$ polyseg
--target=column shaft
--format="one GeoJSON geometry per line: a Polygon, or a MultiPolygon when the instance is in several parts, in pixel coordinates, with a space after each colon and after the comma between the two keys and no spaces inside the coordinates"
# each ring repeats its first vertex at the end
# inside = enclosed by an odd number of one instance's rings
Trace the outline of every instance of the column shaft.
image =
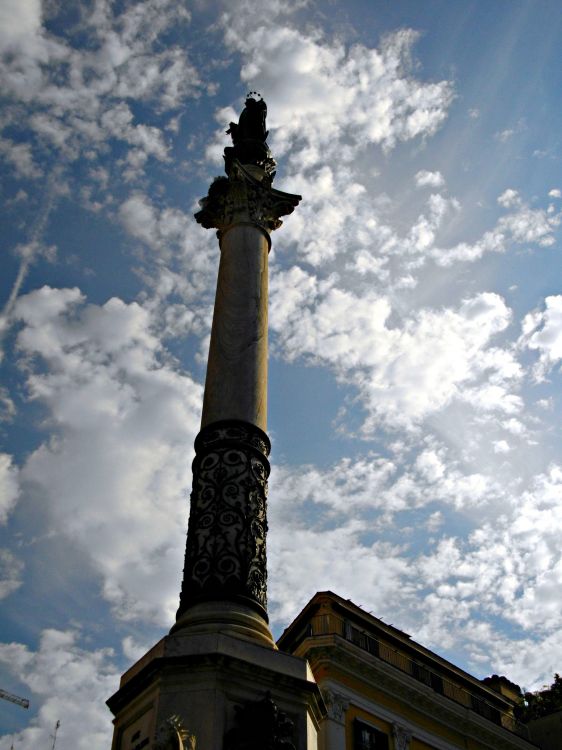
{"type": "Polygon", "coordinates": [[[246,224],[230,227],[221,237],[221,252],[204,397],[201,427],[223,420],[237,420],[252,424],[265,431],[267,427],[267,390],[268,268],[269,236],[262,228],[246,224]]]}

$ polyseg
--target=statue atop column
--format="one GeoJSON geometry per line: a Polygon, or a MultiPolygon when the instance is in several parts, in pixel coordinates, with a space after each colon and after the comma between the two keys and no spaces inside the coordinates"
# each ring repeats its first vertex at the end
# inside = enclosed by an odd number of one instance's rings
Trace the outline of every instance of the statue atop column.
{"type": "Polygon", "coordinates": [[[226,133],[231,135],[233,145],[224,148],[225,171],[228,177],[217,177],[210,186],[208,195],[199,201],[201,210],[195,214],[196,221],[205,228],[215,228],[219,230],[219,238],[228,228],[241,223],[250,224],[263,228],[268,234],[282,225],[280,217],[292,213],[302,197],[280,191],[271,186],[276,172],[276,162],[272,155],[266,140],[269,132],[266,128],[267,105],[256,92],[250,92],[245,101],[245,106],[240,115],[238,123],[231,122],[226,133]]]}
{"type": "Polygon", "coordinates": [[[266,141],[269,132],[266,128],[267,104],[262,98],[257,99],[253,96],[261,96],[255,92],[250,92],[246,99],[244,109],[240,115],[238,123],[231,122],[229,129],[225,132],[231,135],[233,146],[224,148],[225,172],[230,176],[235,159],[243,165],[253,165],[263,169],[270,181],[274,179],[276,164],[266,141]]]}

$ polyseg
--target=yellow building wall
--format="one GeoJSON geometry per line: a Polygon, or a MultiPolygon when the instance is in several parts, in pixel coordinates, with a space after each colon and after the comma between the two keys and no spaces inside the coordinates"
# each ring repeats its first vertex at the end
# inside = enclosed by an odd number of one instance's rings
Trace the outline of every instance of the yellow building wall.
{"type": "Polygon", "coordinates": [[[410,750],[436,750],[433,746],[426,743],[414,737],[413,737],[410,743],[410,750]]]}
{"type": "MultiPolygon", "coordinates": [[[[485,746],[479,742],[468,738],[458,732],[452,730],[438,722],[429,714],[403,701],[394,698],[350,675],[329,668],[322,670],[322,677],[338,681],[373,704],[373,713],[351,705],[346,713],[346,748],[353,749],[353,720],[358,718],[379,729],[389,736],[389,750],[394,750],[394,745],[392,733],[392,724],[376,715],[376,706],[379,705],[387,709],[397,716],[404,719],[407,724],[416,726],[441,739],[466,750],[482,750],[485,746]]],[[[435,750],[435,748],[413,736],[411,744],[411,750],[435,750]]]]}
{"type": "MultiPolygon", "coordinates": [[[[399,717],[403,718],[409,723],[419,727],[455,745],[464,746],[464,739],[457,733],[452,731],[438,723],[430,716],[423,713],[402,701],[395,699],[357,679],[344,674],[331,674],[330,677],[337,680],[362,696],[373,704],[383,706],[399,717]]],[[[392,738],[392,725],[372,714],[350,705],[347,715],[349,719],[346,723],[346,739],[347,747],[352,748],[353,731],[352,722],[355,717],[365,720],[386,733],[392,738]]],[[[470,750],[478,750],[478,745],[476,748],[470,750]]]]}

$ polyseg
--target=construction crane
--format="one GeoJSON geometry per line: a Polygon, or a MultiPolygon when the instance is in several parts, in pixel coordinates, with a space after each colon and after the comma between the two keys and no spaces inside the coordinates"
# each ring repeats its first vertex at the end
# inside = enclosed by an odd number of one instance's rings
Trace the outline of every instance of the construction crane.
{"type": "Polygon", "coordinates": [[[25,698],[20,697],[10,693],[0,688],[0,699],[6,700],[18,705],[26,709],[30,708],[29,707],[29,700],[25,698]]]}

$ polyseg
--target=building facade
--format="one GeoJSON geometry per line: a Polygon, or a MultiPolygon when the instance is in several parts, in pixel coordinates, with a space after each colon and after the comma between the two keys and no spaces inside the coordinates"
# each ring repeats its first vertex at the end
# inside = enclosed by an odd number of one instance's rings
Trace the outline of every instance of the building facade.
{"type": "Polygon", "coordinates": [[[320,725],[319,750],[477,750],[529,750],[537,746],[528,740],[526,727],[516,721],[512,710],[518,698],[517,687],[504,678],[489,678],[485,681],[479,680],[412,640],[407,634],[385,623],[332,592],[321,592],[316,594],[278,640],[279,649],[308,660],[314,677],[322,692],[328,714],[320,725]]]}

